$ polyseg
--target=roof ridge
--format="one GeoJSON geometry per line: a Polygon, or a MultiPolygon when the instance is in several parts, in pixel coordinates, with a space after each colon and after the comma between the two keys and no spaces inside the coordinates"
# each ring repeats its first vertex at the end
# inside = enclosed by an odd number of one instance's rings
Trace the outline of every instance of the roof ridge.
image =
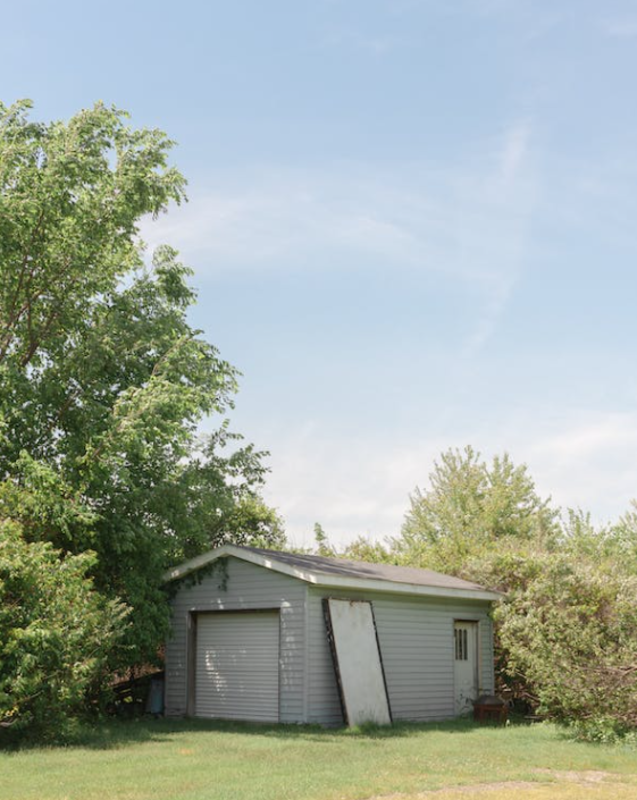
{"type": "Polygon", "coordinates": [[[368,570],[372,568],[382,569],[387,567],[407,572],[420,572],[432,576],[439,576],[443,578],[449,578],[476,587],[483,588],[476,582],[428,568],[387,562],[374,562],[343,558],[336,556],[325,556],[318,554],[260,548],[242,545],[232,545],[241,549],[258,553],[271,555],[276,560],[277,555],[287,556],[300,559],[307,559],[317,564],[324,561],[337,567],[350,564],[356,567],[368,570]]]}

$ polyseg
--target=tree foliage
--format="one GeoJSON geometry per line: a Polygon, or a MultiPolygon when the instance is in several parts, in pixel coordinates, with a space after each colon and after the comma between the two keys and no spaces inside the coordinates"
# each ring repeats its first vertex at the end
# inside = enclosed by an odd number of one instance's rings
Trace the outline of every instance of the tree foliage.
{"type": "Polygon", "coordinates": [[[432,568],[460,574],[471,555],[498,546],[507,541],[554,541],[557,534],[557,511],[550,507],[550,499],[541,500],[525,465],[515,466],[507,454],[494,457],[490,467],[471,446],[461,450],[450,450],[442,454],[429,477],[429,488],[417,488],[410,498],[410,505],[399,537],[394,540],[394,549],[412,562],[420,561],[432,568]]]}
{"type": "Polygon", "coordinates": [[[364,536],[360,536],[346,546],[342,554],[343,558],[371,563],[397,563],[399,558],[387,547],[383,543],[376,541],[364,536]]]}
{"type": "Polygon", "coordinates": [[[158,247],[149,264],[138,232],[141,218],[165,211],[169,203],[184,201],[185,178],[168,162],[172,143],[162,131],[130,128],[124,112],[98,104],[65,122],[37,123],[29,120],[29,102],[0,107],[0,478],[0,522],[14,521],[26,543],[48,542],[66,554],[94,553],[89,569],[96,590],[109,599],[120,598],[132,611],[126,634],[126,660],[152,658],[167,627],[167,606],[160,578],[166,567],[227,540],[281,541],[281,522],[260,500],[258,491],[265,475],[261,453],[246,445],[222,423],[207,437],[197,433],[202,418],[231,410],[239,373],[188,322],[188,310],[197,298],[188,283],[190,273],[170,247],[158,247]]]}
{"type": "Polygon", "coordinates": [[[329,541],[329,537],[320,523],[315,522],[313,527],[315,548],[316,554],[325,557],[332,557],[336,556],[336,551],[329,541]]]}

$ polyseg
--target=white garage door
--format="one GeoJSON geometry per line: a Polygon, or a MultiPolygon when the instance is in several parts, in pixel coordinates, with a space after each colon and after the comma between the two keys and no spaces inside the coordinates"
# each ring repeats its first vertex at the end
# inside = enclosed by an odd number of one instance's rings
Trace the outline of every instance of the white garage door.
{"type": "Polygon", "coordinates": [[[261,721],[279,721],[279,614],[275,611],[261,612],[222,612],[198,615],[197,622],[195,693],[195,716],[261,721]]]}

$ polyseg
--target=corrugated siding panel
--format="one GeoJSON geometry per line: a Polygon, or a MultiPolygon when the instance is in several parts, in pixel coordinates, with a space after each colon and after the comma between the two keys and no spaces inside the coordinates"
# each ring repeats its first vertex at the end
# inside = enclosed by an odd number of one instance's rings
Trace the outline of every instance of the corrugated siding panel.
{"type": "Polygon", "coordinates": [[[187,711],[187,666],[188,623],[190,611],[278,608],[280,616],[280,690],[279,700],[281,722],[299,722],[304,721],[305,593],[307,588],[301,581],[234,558],[228,558],[227,563],[227,577],[218,569],[202,579],[201,583],[193,586],[183,586],[172,602],[172,634],[166,646],[166,687],[165,704],[167,716],[184,715],[187,711]]]}
{"type": "Polygon", "coordinates": [[[223,612],[197,615],[196,677],[196,693],[195,712],[197,716],[262,721],[279,721],[279,616],[277,612],[223,612]]]}
{"type": "Polygon", "coordinates": [[[449,601],[427,598],[411,598],[375,593],[341,593],[309,588],[308,595],[309,643],[310,649],[308,697],[309,721],[338,726],[343,722],[331,655],[326,635],[321,598],[328,596],[371,600],[373,606],[393,718],[397,720],[431,720],[452,717],[454,713],[453,632],[453,619],[475,619],[480,622],[482,691],[493,691],[491,624],[488,616],[489,604],[483,602],[449,601]]]}

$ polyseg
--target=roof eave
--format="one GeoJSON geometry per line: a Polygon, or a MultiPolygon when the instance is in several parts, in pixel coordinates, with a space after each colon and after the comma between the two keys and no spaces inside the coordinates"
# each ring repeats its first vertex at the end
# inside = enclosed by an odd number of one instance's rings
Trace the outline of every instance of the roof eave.
{"type": "Polygon", "coordinates": [[[349,589],[363,591],[374,591],[386,593],[415,595],[420,596],[438,597],[446,599],[465,599],[470,600],[493,601],[500,599],[500,594],[484,589],[467,589],[451,587],[439,587],[384,580],[350,578],[323,574],[317,576],[318,580],[312,582],[316,585],[324,588],[349,589]]]}

